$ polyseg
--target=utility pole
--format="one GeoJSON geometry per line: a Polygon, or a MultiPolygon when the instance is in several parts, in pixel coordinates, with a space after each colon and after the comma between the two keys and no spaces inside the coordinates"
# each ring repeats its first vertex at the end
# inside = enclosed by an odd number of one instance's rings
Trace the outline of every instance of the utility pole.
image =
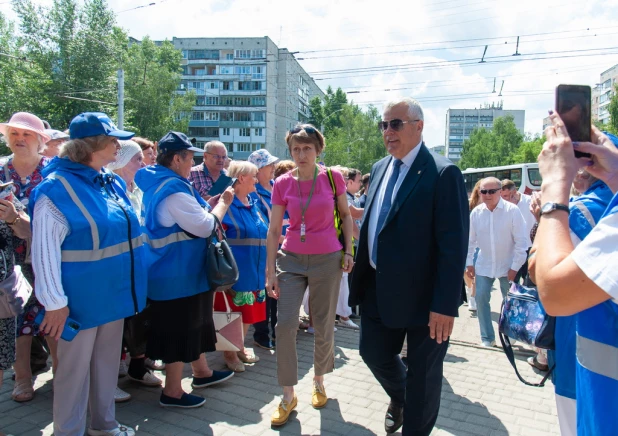
{"type": "Polygon", "coordinates": [[[124,72],[122,68],[117,70],[118,86],[118,115],[117,126],[119,129],[123,129],[124,117],[124,72]]]}

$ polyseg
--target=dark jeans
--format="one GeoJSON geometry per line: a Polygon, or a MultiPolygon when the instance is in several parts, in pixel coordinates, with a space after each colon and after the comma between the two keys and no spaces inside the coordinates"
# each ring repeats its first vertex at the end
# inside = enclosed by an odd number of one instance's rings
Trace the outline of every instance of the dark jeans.
{"type": "Polygon", "coordinates": [[[266,341],[270,340],[269,333],[269,321],[270,323],[270,328],[272,331],[272,339],[275,339],[275,326],[277,322],[277,300],[266,295],[266,319],[263,321],[254,324],[254,334],[253,336],[255,341],[266,341]]]}
{"type": "Polygon", "coordinates": [[[443,363],[449,341],[439,344],[429,337],[429,328],[425,326],[402,328],[389,328],[383,324],[378,312],[376,301],[375,274],[373,279],[369,281],[362,306],[360,337],[360,355],[393,402],[404,406],[403,436],[425,436],[431,433],[439,413],[443,371],[443,363]],[[407,370],[399,355],[407,334],[408,362],[407,370]]]}

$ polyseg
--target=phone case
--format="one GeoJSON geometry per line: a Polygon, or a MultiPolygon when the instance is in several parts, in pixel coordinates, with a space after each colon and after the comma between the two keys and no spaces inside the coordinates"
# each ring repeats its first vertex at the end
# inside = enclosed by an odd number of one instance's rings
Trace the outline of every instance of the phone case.
{"type": "MultiPolygon", "coordinates": [[[[78,322],[70,318],[67,318],[61,337],[64,340],[69,342],[73,340],[81,328],[81,324],[78,322]]],[[[41,310],[38,314],[35,319],[35,324],[39,325],[43,322],[45,311],[41,310]]]]}

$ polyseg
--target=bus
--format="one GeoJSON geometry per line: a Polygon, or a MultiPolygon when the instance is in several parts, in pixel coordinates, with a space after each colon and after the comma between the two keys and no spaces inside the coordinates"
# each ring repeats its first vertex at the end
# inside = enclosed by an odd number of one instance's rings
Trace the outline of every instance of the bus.
{"type": "Polygon", "coordinates": [[[517,164],[505,166],[484,168],[469,168],[462,172],[464,177],[466,189],[469,196],[478,180],[488,177],[495,177],[500,180],[509,179],[513,181],[518,188],[519,192],[530,195],[534,190],[540,190],[542,181],[538,166],[538,163],[526,163],[524,164],[517,164]]]}

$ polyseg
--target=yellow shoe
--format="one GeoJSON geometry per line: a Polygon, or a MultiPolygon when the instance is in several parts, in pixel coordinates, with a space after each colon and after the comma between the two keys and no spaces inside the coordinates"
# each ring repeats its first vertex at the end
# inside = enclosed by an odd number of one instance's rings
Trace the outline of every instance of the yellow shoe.
{"type": "Polygon", "coordinates": [[[324,386],[321,386],[314,382],[313,388],[312,399],[312,406],[316,409],[322,408],[327,405],[328,398],[325,391],[324,386]]]}
{"type": "Polygon", "coordinates": [[[297,398],[295,394],[291,403],[287,403],[282,399],[278,407],[274,412],[271,418],[271,426],[281,426],[285,424],[288,420],[291,413],[297,406],[297,398]]]}

